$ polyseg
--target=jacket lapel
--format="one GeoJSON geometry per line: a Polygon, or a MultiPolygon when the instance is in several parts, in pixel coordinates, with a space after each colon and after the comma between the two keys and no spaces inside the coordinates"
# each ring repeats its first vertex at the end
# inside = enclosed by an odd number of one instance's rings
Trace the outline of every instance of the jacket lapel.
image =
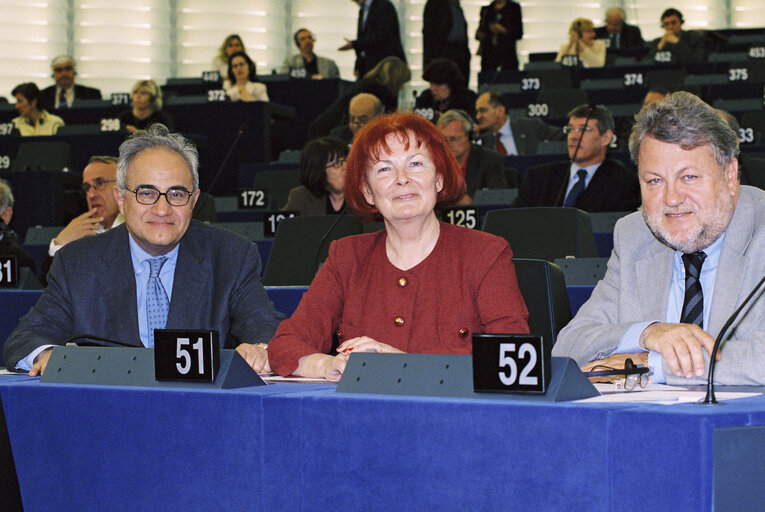
{"type": "Polygon", "coordinates": [[[101,259],[113,285],[110,290],[105,290],[106,306],[104,317],[106,332],[114,332],[113,338],[142,347],[140,339],[138,325],[135,275],[128,239],[129,234],[124,224],[114,228],[116,235],[111,240],[105,251],[101,254],[101,259]]]}

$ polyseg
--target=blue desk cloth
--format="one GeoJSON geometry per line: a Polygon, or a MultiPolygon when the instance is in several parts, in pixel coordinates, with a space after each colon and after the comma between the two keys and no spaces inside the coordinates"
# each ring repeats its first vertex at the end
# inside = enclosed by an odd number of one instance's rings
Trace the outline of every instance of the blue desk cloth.
{"type": "Polygon", "coordinates": [[[285,384],[225,391],[192,389],[136,388],[43,384],[33,379],[20,382],[0,382],[1,392],[25,510],[493,510],[634,510],[637,502],[640,510],[711,510],[714,498],[713,469],[716,457],[712,441],[717,427],[765,425],[765,397],[745,399],[718,406],[682,405],[538,403],[518,401],[335,394],[332,386],[285,384]]]}

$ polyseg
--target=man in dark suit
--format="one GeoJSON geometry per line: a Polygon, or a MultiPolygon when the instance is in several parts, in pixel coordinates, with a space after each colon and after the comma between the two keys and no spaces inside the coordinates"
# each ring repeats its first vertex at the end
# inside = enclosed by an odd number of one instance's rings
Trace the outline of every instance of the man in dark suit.
{"type": "Polygon", "coordinates": [[[706,56],[706,43],[704,35],[699,31],[686,31],[682,30],[684,19],[682,14],[678,9],[670,8],[661,13],[661,25],[665,32],[663,36],[655,39],[649,43],[649,58],[658,62],[665,63],[669,62],[683,64],[698,62],[703,62],[706,56]]]}
{"type": "Polygon", "coordinates": [[[423,13],[423,70],[427,68],[430,63],[436,59],[445,58],[450,60],[457,65],[465,80],[465,85],[469,82],[470,72],[470,52],[468,47],[467,24],[459,0],[427,0],[423,13]]]}
{"type": "Polygon", "coordinates": [[[611,7],[606,12],[606,26],[595,28],[596,37],[605,41],[608,48],[612,50],[620,50],[625,49],[640,48],[644,46],[644,41],[639,27],[627,24],[625,13],[620,7],[611,7]]]}
{"type": "Polygon", "coordinates": [[[172,134],[161,124],[155,124],[147,131],[138,131],[120,147],[116,189],[114,193],[125,223],[96,236],[82,238],[69,243],[58,252],[48,276],[48,286],[37,304],[23,317],[3,347],[3,359],[8,367],[28,370],[31,376],[43,373],[53,346],[62,344],[70,337],[81,334],[103,337],[137,346],[153,347],[154,328],[217,330],[224,348],[235,348],[256,371],[268,368],[265,348],[254,344],[269,341],[283,315],[276,312],[260,282],[260,261],[255,244],[229,232],[192,221],[192,210],[199,196],[196,147],[180,135],[172,134]]]}
{"type": "MultiPolygon", "coordinates": [[[[471,137],[474,131],[474,125],[467,113],[461,110],[454,109],[444,112],[438,119],[437,126],[448,141],[451,149],[458,163],[463,170],[466,184],[466,195],[460,200],[458,204],[472,204],[476,190],[485,189],[500,189],[509,188],[504,171],[504,157],[495,151],[471,143],[471,137]]],[[[517,187],[517,183],[512,183],[511,187],[517,187]]]]}
{"type": "Polygon", "coordinates": [[[492,149],[504,155],[519,155],[536,154],[539,142],[545,140],[563,140],[565,135],[559,127],[549,125],[537,118],[523,117],[511,120],[507,113],[507,103],[502,93],[495,91],[486,91],[477,98],[476,105],[476,118],[478,127],[481,131],[480,138],[483,146],[492,149]]]}
{"type": "Polygon", "coordinates": [[[72,106],[77,100],[84,99],[101,99],[101,92],[97,89],[80,85],[74,83],[76,72],[76,65],[72,57],[65,55],[58,55],[51,63],[52,74],[55,84],[46,88],[41,91],[42,108],[49,111],[56,108],[67,108],[72,106]]]}
{"type": "Polygon", "coordinates": [[[617,161],[606,158],[607,150],[613,139],[614,122],[612,114],[604,106],[595,106],[588,121],[589,105],[582,105],[569,112],[569,124],[564,128],[568,134],[568,147],[570,160],[531,168],[527,170],[522,180],[519,195],[514,204],[519,207],[544,206],[560,206],[573,207],[590,212],[619,211],[635,211],[640,204],[640,190],[637,175],[617,161]]]}
{"type": "Polygon", "coordinates": [[[357,77],[361,78],[385,57],[395,56],[406,62],[406,58],[401,43],[398,16],[393,4],[388,0],[352,0],[360,6],[356,40],[351,41],[347,39],[345,44],[338,49],[342,51],[354,49],[357,55],[354,71],[357,77]]]}

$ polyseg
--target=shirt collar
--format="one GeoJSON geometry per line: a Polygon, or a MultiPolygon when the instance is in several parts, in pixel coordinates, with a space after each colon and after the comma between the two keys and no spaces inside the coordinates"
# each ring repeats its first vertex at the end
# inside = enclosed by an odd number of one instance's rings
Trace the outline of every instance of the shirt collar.
{"type": "MultiPolygon", "coordinates": [[[[716,271],[721,252],[721,248],[725,235],[724,231],[721,236],[710,245],[702,250],[706,255],[701,272],[703,273],[716,271]]],[[[674,266],[680,271],[680,275],[684,276],[685,268],[682,259],[683,252],[675,249],[674,254],[674,266]]]]}
{"type": "MultiPolygon", "coordinates": [[[[139,270],[142,266],[142,264],[155,257],[143,250],[129,233],[129,243],[133,265],[134,269],[139,270]]],[[[176,261],[180,244],[179,242],[171,251],[162,256],[167,256],[169,260],[176,261]]]]}

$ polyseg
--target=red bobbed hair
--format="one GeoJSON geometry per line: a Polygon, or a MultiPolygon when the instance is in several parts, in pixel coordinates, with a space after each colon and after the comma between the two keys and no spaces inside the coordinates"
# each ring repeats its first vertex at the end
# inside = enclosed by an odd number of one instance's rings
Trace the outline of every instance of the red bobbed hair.
{"type": "Polygon", "coordinates": [[[346,163],[345,198],[349,206],[361,217],[370,218],[379,213],[376,207],[367,202],[362,191],[362,185],[367,184],[367,172],[382,155],[391,151],[386,139],[392,134],[402,143],[407,150],[413,145],[417,148],[425,148],[429,152],[437,174],[443,178],[443,188],[437,195],[436,209],[453,204],[465,194],[466,186],[460,167],[455,159],[446,139],[433,123],[418,115],[397,113],[376,117],[361,128],[354,140],[346,163]]]}

